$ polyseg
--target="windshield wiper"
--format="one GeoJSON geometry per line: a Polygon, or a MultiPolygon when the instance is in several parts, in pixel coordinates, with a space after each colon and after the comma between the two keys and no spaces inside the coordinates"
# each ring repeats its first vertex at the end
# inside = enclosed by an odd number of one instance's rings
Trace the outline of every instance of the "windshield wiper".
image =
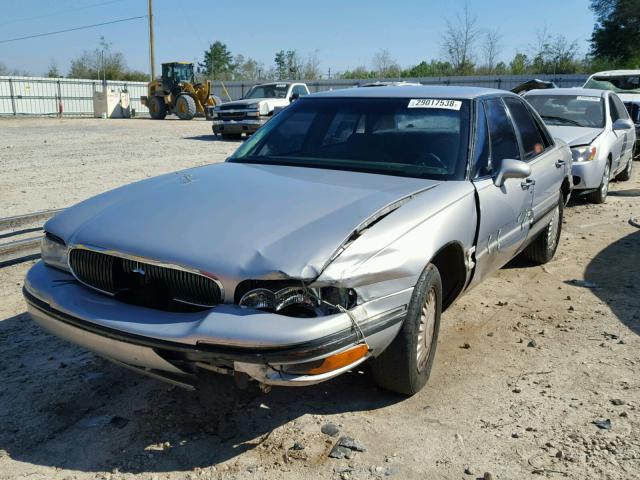
{"type": "Polygon", "coordinates": [[[541,115],[542,118],[546,120],[551,120],[558,121],[560,122],[578,126],[583,127],[583,125],[576,121],[562,117],[557,116],[553,116],[541,115]]]}

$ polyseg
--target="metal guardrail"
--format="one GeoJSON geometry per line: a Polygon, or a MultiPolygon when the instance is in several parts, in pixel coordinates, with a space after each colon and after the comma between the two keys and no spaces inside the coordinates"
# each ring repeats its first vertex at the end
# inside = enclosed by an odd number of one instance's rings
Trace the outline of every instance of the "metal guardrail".
{"type": "Polygon", "coordinates": [[[63,210],[64,209],[52,209],[28,214],[9,217],[0,219],[0,239],[8,239],[10,240],[0,243],[0,267],[11,265],[35,258],[39,255],[42,236],[42,230],[45,221],[63,210]],[[28,235],[38,231],[38,235],[28,235]],[[16,239],[16,237],[25,237],[16,239]]]}

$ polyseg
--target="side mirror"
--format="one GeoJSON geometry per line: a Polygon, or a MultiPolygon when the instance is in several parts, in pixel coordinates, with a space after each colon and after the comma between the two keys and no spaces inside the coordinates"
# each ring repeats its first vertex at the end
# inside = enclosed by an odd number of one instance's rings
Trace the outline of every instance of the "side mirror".
{"type": "Polygon", "coordinates": [[[498,187],[502,187],[505,181],[510,178],[528,178],[531,174],[531,169],[529,165],[523,161],[512,159],[503,159],[494,178],[494,184],[498,187]]]}
{"type": "Polygon", "coordinates": [[[614,131],[627,130],[634,128],[634,124],[628,119],[621,118],[616,120],[613,124],[612,128],[614,131]]]}
{"type": "Polygon", "coordinates": [[[292,94],[289,98],[290,102],[292,102],[296,100],[300,97],[299,93],[295,92],[297,93],[292,93],[292,94]]]}

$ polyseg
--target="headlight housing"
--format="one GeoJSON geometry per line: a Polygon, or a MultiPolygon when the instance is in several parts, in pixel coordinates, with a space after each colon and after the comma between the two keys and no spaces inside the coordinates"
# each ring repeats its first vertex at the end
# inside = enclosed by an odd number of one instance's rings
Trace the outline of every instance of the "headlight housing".
{"type": "Polygon", "coordinates": [[[41,259],[48,265],[66,271],[70,271],[68,260],[68,249],[63,240],[58,237],[47,232],[46,231],[41,244],[41,259]]]}
{"type": "Polygon", "coordinates": [[[339,312],[340,308],[349,309],[356,305],[357,296],[354,290],[331,287],[316,288],[304,286],[300,283],[285,285],[277,280],[272,282],[262,282],[258,285],[253,281],[250,288],[244,289],[241,282],[238,288],[241,289],[241,297],[237,304],[243,307],[257,309],[289,316],[306,318],[326,315],[339,312]]]}
{"type": "Polygon", "coordinates": [[[597,151],[596,147],[591,145],[586,145],[584,146],[580,146],[571,148],[573,160],[575,162],[591,161],[591,160],[595,159],[597,151]]]}

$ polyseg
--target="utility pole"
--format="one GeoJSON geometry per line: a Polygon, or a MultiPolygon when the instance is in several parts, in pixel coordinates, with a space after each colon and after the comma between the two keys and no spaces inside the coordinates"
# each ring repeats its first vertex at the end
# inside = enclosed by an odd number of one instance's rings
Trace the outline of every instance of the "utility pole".
{"type": "Polygon", "coordinates": [[[148,10],[149,32],[149,44],[150,66],[150,79],[152,82],[155,78],[155,69],[154,46],[154,42],[153,19],[153,0],[148,0],[148,10]]]}

